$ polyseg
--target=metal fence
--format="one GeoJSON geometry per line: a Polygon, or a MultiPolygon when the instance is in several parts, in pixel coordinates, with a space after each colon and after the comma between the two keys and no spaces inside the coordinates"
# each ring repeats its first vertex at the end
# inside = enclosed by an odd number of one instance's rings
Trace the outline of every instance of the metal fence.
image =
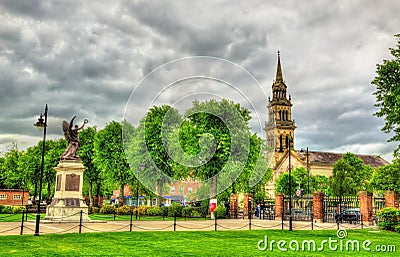
{"type": "MultiPolygon", "coordinates": [[[[340,218],[339,215],[345,211],[351,209],[355,209],[359,208],[359,197],[355,196],[333,197],[329,196],[325,196],[323,205],[324,211],[324,222],[336,222],[340,218]]],[[[350,222],[350,220],[342,219],[341,218],[341,222],[345,222],[346,223],[350,222]]]]}
{"type": "MultiPolygon", "coordinates": [[[[291,212],[293,221],[311,221],[313,216],[313,198],[311,197],[292,197],[292,207],[291,212]]],[[[290,213],[289,208],[290,204],[289,199],[290,198],[286,197],[284,199],[284,220],[289,220],[289,215],[290,213]]]]}

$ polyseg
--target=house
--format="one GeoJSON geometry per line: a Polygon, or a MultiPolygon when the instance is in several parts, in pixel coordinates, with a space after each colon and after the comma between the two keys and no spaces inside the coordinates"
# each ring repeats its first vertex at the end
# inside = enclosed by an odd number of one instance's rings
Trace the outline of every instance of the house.
{"type": "Polygon", "coordinates": [[[29,192],[28,190],[20,189],[0,189],[0,205],[10,205],[14,206],[21,205],[28,205],[29,196],[29,192]]]}

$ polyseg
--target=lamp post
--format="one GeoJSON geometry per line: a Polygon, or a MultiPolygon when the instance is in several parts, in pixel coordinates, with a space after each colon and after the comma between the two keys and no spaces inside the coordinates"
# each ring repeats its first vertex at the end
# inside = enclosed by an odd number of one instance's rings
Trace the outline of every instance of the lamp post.
{"type": "Polygon", "coordinates": [[[39,118],[37,123],[33,125],[41,129],[43,128],[44,130],[43,136],[42,151],[41,166],[39,180],[39,191],[38,196],[39,194],[39,200],[37,208],[36,221],[35,232],[34,236],[39,236],[40,213],[41,196],[42,190],[43,173],[44,167],[44,160],[45,146],[46,138],[47,118],[48,107],[46,103],[44,114],[41,114],[39,118]]]}
{"type": "Polygon", "coordinates": [[[144,169],[144,165],[142,164],[140,164],[138,168],[137,179],[137,187],[136,194],[137,198],[136,215],[136,220],[138,219],[138,215],[139,209],[138,209],[140,205],[139,198],[139,177],[140,173],[139,172],[144,169]]]}
{"type": "Polygon", "coordinates": [[[308,186],[307,184],[308,189],[308,193],[309,197],[311,195],[310,188],[310,177],[309,162],[309,150],[307,145],[306,152],[306,164],[308,175],[308,186]]]}
{"type": "Polygon", "coordinates": [[[291,182],[292,184],[291,175],[291,140],[289,137],[288,142],[288,159],[289,165],[288,169],[289,175],[289,231],[292,231],[292,187],[291,182]]]}

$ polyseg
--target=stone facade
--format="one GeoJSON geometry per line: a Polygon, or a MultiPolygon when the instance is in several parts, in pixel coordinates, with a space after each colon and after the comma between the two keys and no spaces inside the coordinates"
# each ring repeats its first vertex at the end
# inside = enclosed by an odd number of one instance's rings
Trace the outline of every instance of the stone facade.
{"type": "Polygon", "coordinates": [[[80,221],[80,212],[83,211],[82,220],[85,221],[89,221],[88,212],[88,208],[82,195],[83,179],[83,174],[86,168],[81,161],[61,160],[57,167],[53,168],[56,170],[56,181],[54,198],[52,200],[51,204],[47,207],[45,220],[52,221],[80,221]]]}
{"type": "MultiPolygon", "coordinates": [[[[320,152],[316,151],[294,150],[294,141],[295,139],[294,132],[296,128],[294,120],[292,116],[292,103],[290,95],[287,97],[287,87],[283,79],[280,57],[278,52],[278,58],[276,78],[272,86],[272,100],[268,98],[268,120],[265,124],[266,140],[268,149],[273,149],[273,155],[270,165],[273,169],[273,178],[266,186],[266,190],[270,197],[273,197],[275,193],[275,181],[283,172],[288,172],[289,162],[289,156],[288,152],[291,148],[291,166],[292,170],[299,167],[303,167],[309,170],[310,174],[315,175],[323,175],[328,177],[332,175],[333,164],[342,157],[341,153],[320,152]]],[[[379,167],[388,164],[387,161],[378,156],[370,155],[356,155],[356,157],[361,158],[365,164],[375,167],[379,167]]]]}

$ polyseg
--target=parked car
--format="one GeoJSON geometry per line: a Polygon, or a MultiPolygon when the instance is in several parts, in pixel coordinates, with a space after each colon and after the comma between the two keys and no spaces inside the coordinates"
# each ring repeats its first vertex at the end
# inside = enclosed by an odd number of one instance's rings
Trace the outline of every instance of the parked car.
{"type": "Polygon", "coordinates": [[[360,209],[358,208],[351,208],[343,210],[340,214],[337,213],[335,217],[337,222],[341,222],[346,221],[350,223],[350,224],[360,222],[361,215],[360,214],[360,209]]]}

